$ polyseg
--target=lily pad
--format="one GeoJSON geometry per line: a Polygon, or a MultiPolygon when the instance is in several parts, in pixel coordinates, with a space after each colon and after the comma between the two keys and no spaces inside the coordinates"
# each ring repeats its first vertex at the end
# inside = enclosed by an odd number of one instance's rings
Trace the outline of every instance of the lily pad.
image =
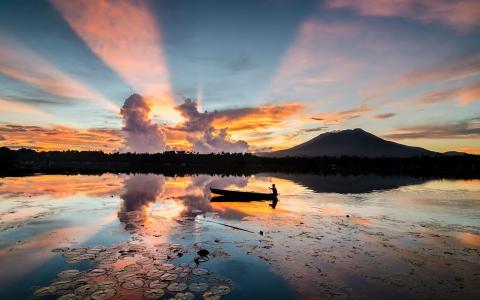
{"type": "Polygon", "coordinates": [[[81,297],[72,293],[68,293],[68,294],[63,295],[56,299],[59,300],[78,300],[82,299],[81,297]]]}
{"type": "Polygon", "coordinates": [[[96,254],[101,252],[104,251],[104,248],[90,248],[86,250],[86,253],[96,254]]]}
{"type": "Polygon", "coordinates": [[[61,248],[57,248],[50,250],[55,253],[64,252],[68,251],[70,249],[67,247],[59,247],[61,248]]]}
{"type": "Polygon", "coordinates": [[[122,288],[129,289],[137,289],[143,287],[144,283],[144,282],[142,279],[138,278],[132,278],[122,284],[122,288]]]}
{"type": "Polygon", "coordinates": [[[152,279],[158,278],[164,274],[165,272],[166,271],[158,270],[151,270],[153,271],[149,271],[146,275],[147,278],[152,279]]]}
{"type": "Polygon", "coordinates": [[[144,265],[148,265],[153,263],[153,259],[146,257],[144,257],[136,261],[137,264],[144,265]]]}
{"type": "Polygon", "coordinates": [[[124,274],[121,274],[116,277],[119,282],[124,282],[130,280],[132,278],[136,278],[136,274],[128,273],[124,274]]]}
{"type": "Polygon", "coordinates": [[[94,300],[104,300],[112,298],[116,293],[116,290],[112,288],[101,288],[92,294],[91,297],[94,300]]]}
{"type": "Polygon", "coordinates": [[[96,257],[95,256],[94,254],[82,254],[80,255],[79,255],[75,257],[74,258],[78,260],[92,260],[96,257]]]}
{"type": "Polygon", "coordinates": [[[177,279],[178,277],[178,275],[177,274],[173,274],[167,273],[163,275],[159,278],[162,280],[167,281],[172,281],[177,279]]]}
{"type": "Polygon", "coordinates": [[[76,295],[84,296],[88,296],[90,295],[98,289],[98,286],[89,284],[84,284],[86,285],[81,286],[74,290],[76,295]]]}
{"type": "Polygon", "coordinates": [[[212,288],[212,291],[220,295],[226,295],[230,293],[231,291],[231,290],[228,286],[222,285],[212,288]]]}
{"type": "Polygon", "coordinates": [[[167,288],[169,291],[174,292],[180,292],[186,289],[187,289],[187,284],[185,283],[172,282],[167,288]]]}
{"type": "Polygon", "coordinates": [[[72,278],[78,276],[81,272],[79,270],[73,269],[69,269],[71,270],[65,270],[57,274],[58,277],[63,279],[67,279],[72,278]]]}
{"type": "Polygon", "coordinates": [[[150,283],[149,287],[153,289],[162,289],[167,287],[168,285],[168,283],[163,281],[157,280],[155,280],[150,283]]]}
{"type": "Polygon", "coordinates": [[[97,284],[100,289],[113,288],[115,286],[115,282],[110,280],[106,281],[104,281],[97,284]]]}
{"type": "Polygon", "coordinates": [[[179,274],[177,273],[181,273],[185,270],[181,267],[177,267],[173,269],[167,271],[168,273],[179,274]]]}
{"type": "Polygon", "coordinates": [[[36,289],[33,294],[36,297],[41,297],[51,294],[50,289],[49,287],[43,287],[36,289]]]}
{"type": "Polygon", "coordinates": [[[221,295],[218,294],[212,291],[209,291],[203,294],[203,299],[206,300],[219,300],[221,299],[221,295]]]}
{"type": "Polygon", "coordinates": [[[91,277],[95,277],[103,275],[107,272],[106,271],[105,269],[95,269],[91,270],[91,271],[87,273],[87,276],[91,277]]]}
{"type": "Polygon", "coordinates": [[[131,264],[124,267],[124,269],[125,271],[132,272],[138,271],[142,269],[143,268],[139,265],[135,264],[131,264]]]}
{"type": "Polygon", "coordinates": [[[198,293],[206,291],[208,288],[208,284],[204,283],[191,283],[189,286],[189,290],[192,290],[190,291],[198,293]]]}
{"type": "Polygon", "coordinates": [[[208,270],[201,268],[195,268],[197,269],[193,269],[192,272],[194,275],[198,275],[199,276],[208,274],[208,270]]]}
{"type": "Polygon", "coordinates": [[[51,293],[54,294],[58,295],[59,294],[65,294],[63,291],[70,289],[74,286],[73,282],[68,280],[63,280],[61,281],[57,281],[50,284],[49,288],[51,293]]]}
{"type": "Polygon", "coordinates": [[[166,263],[168,264],[163,264],[159,267],[161,271],[162,270],[167,271],[171,270],[175,268],[175,265],[171,264],[166,263]]]}
{"type": "Polygon", "coordinates": [[[184,292],[186,293],[177,293],[174,298],[171,299],[178,300],[191,300],[195,299],[195,295],[189,292],[184,292]]]}
{"type": "Polygon", "coordinates": [[[164,290],[160,288],[153,288],[155,289],[146,290],[144,293],[144,298],[147,299],[158,299],[162,298],[165,294],[164,290]]]}

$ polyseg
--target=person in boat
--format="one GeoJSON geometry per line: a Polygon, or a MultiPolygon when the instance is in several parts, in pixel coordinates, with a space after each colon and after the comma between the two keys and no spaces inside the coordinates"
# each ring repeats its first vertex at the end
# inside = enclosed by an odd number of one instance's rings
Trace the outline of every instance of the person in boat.
{"type": "Polygon", "coordinates": [[[274,195],[275,197],[279,195],[278,194],[275,184],[272,184],[272,187],[268,188],[272,190],[273,197],[274,195]]]}

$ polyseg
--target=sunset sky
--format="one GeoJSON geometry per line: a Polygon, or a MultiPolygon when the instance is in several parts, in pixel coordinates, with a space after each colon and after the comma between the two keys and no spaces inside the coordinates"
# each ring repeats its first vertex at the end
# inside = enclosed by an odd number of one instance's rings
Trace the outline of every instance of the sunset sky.
{"type": "Polygon", "coordinates": [[[42,150],[89,150],[155,152],[173,149],[186,149],[201,152],[278,150],[303,142],[323,132],[359,127],[386,139],[443,152],[451,150],[480,154],[480,0],[363,0],[292,1],[286,0],[250,1],[112,1],[89,0],[13,1],[0,0],[0,145],[15,148],[26,147],[42,150]]]}

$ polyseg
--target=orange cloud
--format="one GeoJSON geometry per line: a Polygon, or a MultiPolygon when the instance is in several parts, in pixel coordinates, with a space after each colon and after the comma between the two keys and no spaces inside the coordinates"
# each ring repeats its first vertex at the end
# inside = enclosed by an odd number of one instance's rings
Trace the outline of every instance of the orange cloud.
{"type": "Polygon", "coordinates": [[[81,99],[99,103],[104,107],[114,112],[118,112],[119,108],[116,104],[82,83],[75,80],[40,57],[17,41],[5,38],[5,43],[0,44],[0,73],[12,78],[23,81],[38,88],[50,94],[71,99],[81,99]]]}
{"type": "Polygon", "coordinates": [[[362,15],[369,16],[392,17],[401,16],[421,21],[425,23],[437,22],[442,23],[462,32],[471,30],[480,24],[480,3],[476,0],[449,1],[441,0],[425,0],[421,1],[415,0],[399,0],[395,1],[387,0],[329,0],[326,5],[332,9],[348,9],[353,10],[362,15]]]}
{"type": "Polygon", "coordinates": [[[372,109],[368,108],[355,108],[357,109],[353,109],[344,111],[328,113],[323,113],[317,114],[311,118],[314,120],[321,121],[325,123],[340,123],[347,120],[356,118],[361,116],[367,113],[372,111],[372,109]]]}
{"type": "Polygon", "coordinates": [[[480,100],[480,82],[476,82],[476,83],[469,85],[457,88],[448,89],[440,91],[436,91],[425,94],[421,99],[422,102],[426,104],[430,104],[442,102],[452,100],[456,100],[460,103],[465,105],[480,100]]]}
{"type": "Polygon", "coordinates": [[[76,129],[60,126],[56,126],[49,128],[34,126],[27,126],[8,124],[4,124],[0,126],[0,134],[3,138],[0,142],[0,146],[4,146],[12,148],[17,148],[26,147],[38,150],[101,150],[109,152],[115,151],[123,146],[123,133],[118,130],[102,128],[96,129],[76,129]]]}
{"type": "Polygon", "coordinates": [[[281,127],[280,124],[289,118],[299,113],[304,109],[303,105],[296,103],[285,103],[287,104],[264,105],[254,108],[236,109],[226,110],[218,112],[214,115],[213,125],[216,127],[227,127],[232,132],[236,132],[275,128],[276,127],[281,127]]]}
{"type": "Polygon", "coordinates": [[[162,40],[155,17],[151,13],[146,1],[120,1],[80,0],[74,1],[52,0],[53,4],[62,15],[72,28],[103,61],[120,75],[123,79],[134,87],[137,92],[155,101],[154,114],[170,120],[179,120],[179,115],[174,109],[174,102],[169,79],[169,74],[163,51],[161,47],[162,40]]]}
{"type": "Polygon", "coordinates": [[[373,116],[374,119],[381,120],[390,118],[395,116],[397,114],[395,113],[384,113],[382,114],[378,114],[373,116]]]}

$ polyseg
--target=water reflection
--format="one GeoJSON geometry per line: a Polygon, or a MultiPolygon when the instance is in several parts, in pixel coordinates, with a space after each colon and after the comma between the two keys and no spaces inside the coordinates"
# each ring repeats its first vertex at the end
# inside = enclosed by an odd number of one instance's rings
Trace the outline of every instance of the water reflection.
{"type": "MultiPolygon", "coordinates": [[[[238,287],[229,297],[233,299],[260,298],[251,289],[276,291],[280,285],[294,287],[298,298],[311,298],[320,294],[326,297],[371,298],[381,295],[387,298],[409,298],[412,290],[428,298],[456,297],[469,299],[475,292],[475,269],[480,268],[480,225],[478,217],[480,210],[480,180],[432,180],[403,177],[385,177],[373,175],[341,177],[320,175],[262,174],[251,176],[220,176],[200,175],[177,177],[150,174],[118,175],[107,174],[102,176],[59,176],[49,175],[0,179],[0,291],[19,291],[18,294],[0,295],[4,299],[28,298],[30,285],[47,285],[61,270],[81,267],[59,263],[50,250],[57,247],[106,246],[126,242],[156,249],[157,245],[176,243],[186,250],[184,256],[174,259],[187,264],[201,247],[208,249],[212,255],[205,267],[235,280],[238,287]],[[248,191],[266,192],[273,182],[277,185],[280,195],[275,210],[267,202],[235,203],[211,202],[210,187],[248,191]],[[273,284],[267,290],[265,282],[273,284]]],[[[276,299],[289,292],[283,289],[279,295],[262,294],[261,299],[276,299]]]]}
{"type": "Polygon", "coordinates": [[[125,230],[132,230],[136,228],[137,224],[142,224],[145,222],[147,215],[147,209],[150,204],[156,202],[158,197],[164,192],[165,179],[164,175],[142,174],[128,176],[124,181],[124,191],[120,196],[123,201],[122,201],[118,215],[119,220],[125,224],[125,230]]]}
{"type": "MultiPolygon", "coordinates": [[[[210,190],[211,186],[222,188],[230,187],[241,188],[246,186],[248,182],[248,177],[219,176],[199,175],[188,177],[166,177],[162,175],[148,174],[136,174],[124,176],[124,183],[123,192],[120,196],[122,201],[118,215],[120,221],[125,224],[125,230],[137,230],[139,226],[144,227],[148,217],[151,212],[150,207],[155,204],[155,210],[159,212],[157,215],[173,219],[181,217],[193,217],[200,214],[214,210],[210,202],[211,195],[210,190]]],[[[222,216],[240,218],[247,215],[237,212],[221,210],[217,212],[222,216]]]]}
{"type": "Polygon", "coordinates": [[[422,178],[417,178],[405,176],[384,176],[372,174],[352,175],[326,175],[304,174],[275,174],[274,177],[285,179],[292,181],[308,188],[318,193],[338,193],[342,194],[365,193],[376,191],[389,190],[398,188],[404,186],[421,184],[429,180],[422,178]]]}

